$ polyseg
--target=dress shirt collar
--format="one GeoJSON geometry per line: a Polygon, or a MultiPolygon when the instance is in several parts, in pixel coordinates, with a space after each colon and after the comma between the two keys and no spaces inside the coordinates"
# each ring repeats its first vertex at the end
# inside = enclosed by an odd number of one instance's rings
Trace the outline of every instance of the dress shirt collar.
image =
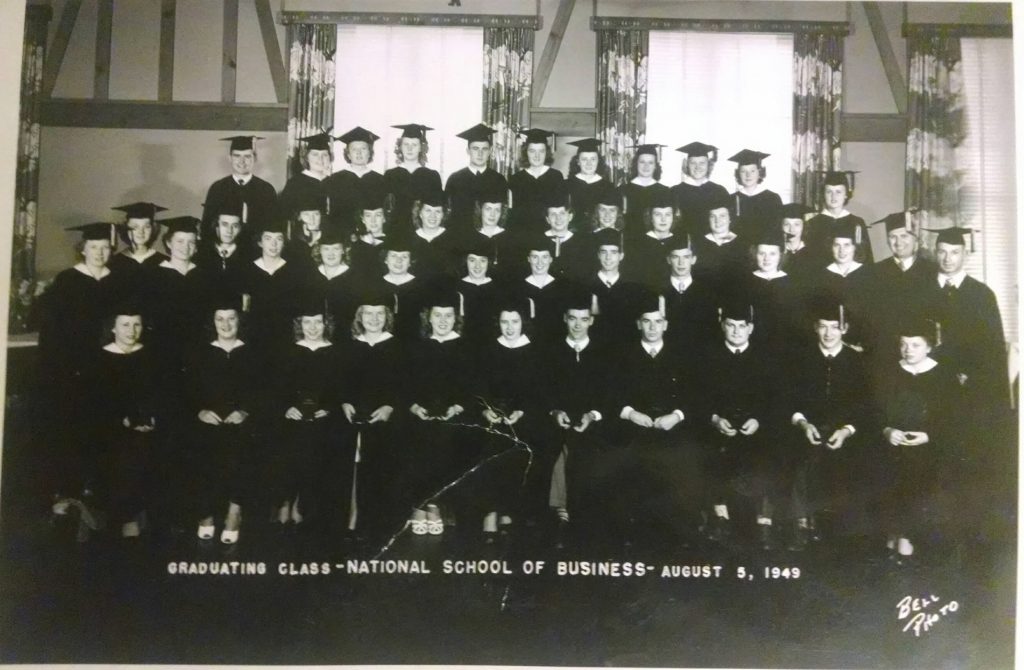
{"type": "Polygon", "coordinates": [[[603,270],[599,270],[597,274],[601,282],[605,284],[609,284],[613,285],[619,281],[620,275],[619,271],[614,273],[615,274],[608,273],[603,270]]]}
{"type": "Polygon", "coordinates": [[[823,356],[833,358],[841,353],[843,346],[841,341],[839,345],[832,350],[825,349],[819,342],[818,347],[823,356]]]}
{"type": "Polygon", "coordinates": [[[655,343],[649,343],[645,341],[641,341],[641,345],[647,354],[651,356],[656,356],[660,353],[664,346],[664,342],[665,341],[661,340],[655,343]]]}
{"type": "Polygon", "coordinates": [[[252,180],[253,176],[251,173],[243,176],[239,175],[233,175],[232,178],[235,183],[239,185],[244,186],[248,184],[252,180]]]}
{"type": "Polygon", "coordinates": [[[966,277],[966,271],[962,269],[961,270],[951,275],[939,272],[937,277],[938,285],[943,288],[946,286],[947,280],[951,280],[954,286],[959,289],[966,277]]]}
{"type": "Polygon", "coordinates": [[[578,352],[582,351],[586,349],[590,342],[589,336],[582,340],[578,341],[574,340],[569,337],[566,337],[565,341],[570,348],[578,352]]]}
{"type": "Polygon", "coordinates": [[[749,347],[749,341],[738,347],[737,347],[727,343],[725,345],[730,352],[734,354],[738,353],[742,353],[746,351],[749,347]]]}
{"type": "Polygon", "coordinates": [[[678,277],[674,276],[670,276],[670,282],[677,292],[686,291],[693,282],[693,278],[690,274],[689,276],[678,277]]]}

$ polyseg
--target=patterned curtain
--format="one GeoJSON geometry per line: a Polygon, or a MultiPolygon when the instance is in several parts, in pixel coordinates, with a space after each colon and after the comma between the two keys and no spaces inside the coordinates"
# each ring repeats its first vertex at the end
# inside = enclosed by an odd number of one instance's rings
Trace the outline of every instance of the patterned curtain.
{"type": "Polygon", "coordinates": [[[493,138],[492,164],[497,171],[508,177],[518,169],[517,134],[528,122],[531,103],[534,51],[534,30],[527,28],[485,28],[484,32],[483,73],[483,123],[497,130],[493,138]]]}
{"type": "Polygon", "coordinates": [[[287,39],[289,43],[288,176],[302,171],[299,138],[321,132],[333,126],[334,119],[335,77],[335,56],[337,44],[337,26],[333,24],[296,24],[287,26],[287,39]]]}
{"type": "Polygon", "coordinates": [[[597,134],[602,141],[603,153],[608,164],[612,183],[618,183],[627,178],[633,153],[632,147],[643,142],[646,133],[647,83],[649,48],[649,31],[599,30],[597,34],[598,56],[597,89],[597,134]]]}
{"type": "Polygon", "coordinates": [[[26,13],[22,66],[20,114],[20,132],[17,157],[12,267],[10,290],[9,333],[17,333],[31,331],[30,313],[34,297],[44,288],[36,285],[35,253],[37,226],[36,218],[39,186],[40,132],[40,106],[42,95],[42,79],[47,29],[51,11],[49,7],[29,6],[26,13]]]}
{"type": "Polygon", "coordinates": [[[919,210],[918,222],[922,227],[943,228],[958,222],[960,176],[956,169],[955,150],[965,137],[964,106],[960,38],[930,33],[917,33],[907,37],[910,53],[908,109],[909,124],[905,176],[905,203],[907,208],[919,210]]]}
{"type": "Polygon", "coordinates": [[[821,171],[840,169],[840,125],[844,36],[811,32],[805,33],[797,32],[794,36],[794,58],[793,147],[792,156],[793,200],[819,209],[822,204],[821,171]]]}

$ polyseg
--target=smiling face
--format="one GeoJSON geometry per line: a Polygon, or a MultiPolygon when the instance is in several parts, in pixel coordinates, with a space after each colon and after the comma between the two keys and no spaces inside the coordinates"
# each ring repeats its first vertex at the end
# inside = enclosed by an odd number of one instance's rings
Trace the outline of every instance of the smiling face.
{"type": "Polygon", "coordinates": [[[443,220],[444,212],[443,206],[439,205],[433,205],[423,204],[420,209],[419,216],[421,226],[424,230],[431,231],[436,230],[440,227],[443,220]]]}
{"type": "Polygon", "coordinates": [[[323,340],[325,329],[324,314],[317,314],[315,315],[303,315],[300,319],[300,323],[303,337],[306,341],[313,342],[318,342],[323,340]]]}
{"type": "Polygon", "coordinates": [[[321,229],[322,213],[318,210],[305,210],[299,212],[299,219],[303,225],[304,229],[310,232],[317,232],[321,229]]]}
{"type": "Polygon", "coordinates": [[[550,268],[553,259],[550,251],[546,250],[531,250],[528,255],[528,261],[533,275],[546,275],[550,268]]]}
{"type": "Polygon", "coordinates": [[[939,242],[936,246],[936,256],[941,272],[952,275],[958,273],[964,266],[966,259],[966,247],[963,245],[951,244],[943,242],[939,242]]]}
{"type": "Polygon", "coordinates": [[[826,208],[831,211],[838,211],[842,209],[848,200],[848,194],[846,186],[841,184],[827,184],[824,188],[824,197],[826,208]]]}
{"type": "Polygon", "coordinates": [[[593,322],[593,317],[589,309],[568,309],[564,317],[564,320],[567,326],[568,337],[574,341],[582,341],[588,337],[589,330],[593,322]]]}
{"type": "Polygon", "coordinates": [[[619,209],[616,205],[598,204],[597,209],[599,228],[614,228],[618,220],[619,213],[619,209]]]}
{"type": "Polygon", "coordinates": [[[845,327],[841,328],[838,320],[816,319],[814,328],[817,338],[818,343],[823,349],[831,351],[841,345],[843,336],[847,330],[845,327]]]}
{"type": "Polygon", "coordinates": [[[229,341],[234,339],[238,336],[239,322],[239,316],[237,311],[233,309],[219,310],[214,311],[214,326],[218,339],[229,341]]]}
{"type": "Polygon", "coordinates": [[[456,320],[456,313],[454,307],[445,307],[435,306],[430,309],[428,319],[433,335],[440,337],[445,337],[453,331],[456,320]]]}
{"type": "Polygon", "coordinates": [[[802,238],[804,227],[804,222],[802,218],[784,218],[782,222],[782,229],[787,239],[793,241],[794,243],[799,242],[802,238]]]}
{"type": "Polygon", "coordinates": [[[564,206],[548,207],[546,211],[546,220],[549,226],[550,230],[559,233],[567,231],[573,217],[572,213],[564,206]]]}
{"type": "Polygon", "coordinates": [[[258,244],[264,257],[270,259],[275,259],[281,256],[285,242],[283,233],[277,232],[266,231],[261,234],[258,244]]]}
{"type": "Polygon", "coordinates": [[[898,228],[889,232],[887,236],[888,243],[893,256],[899,259],[907,259],[913,257],[917,251],[917,238],[905,228],[898,228]]]}
{"type": "Polygon", "coordinates": [[[741,186],[745,188],[751,188],[757,185],[760,181],[760,168],[755,164],[743,165],[738,168],[738,181],[741,186]]]}
{"type": "Polygon", "coordinates": [[[185,262],[190,261],[196,250],[197,240],[196,234],[190,232],[178,231],[173,234],[167,242],[167,246],[171,259],[185,262]]]}
{"type": "Polygon", "coordinates": [[[385,218],[383,209],[377,209],[369,210],[365,209],[361,211],[361,221],[368,234],[376,237],[382,235],[385,218]]]}
{"type": "Polygon", "coordinates": [[[710,159],[706,156],[697,156],[687,158],[685,165],[685,171],[688,176],[695,180],[701,180],[708,176],[710,165],[710,159]]]}
{"type": "Polygon", "coordinates": [[[411,252],[407,251],[400,251],[390,250],[386,253],[385,260],[385,264],[390,274],[397,275],[403,275],[408,272],[411,264],[411,252]]]}
{"type": "Polygon", "coordinates": [[[918,336],[900,336],[900,352],[903,361],[909,365],[915,365],[923,361],[931,353],[932,348],[924,337],[918,336]]]}
{"type": "Polygon", "coordinates": [[[522,317],[518,311],[502,311],[499,315],[499,325],[502,336],[509,341],[513,341],[519,338],[522,333],[523,324],[522,317]]]}
{"type": "Polygon", "coordinates": [[[747,343],[753,331],[753,324],[745,320],[739,320],[728,318],[724,318],[721,325],[727,343],[734,347],[741,347],[747,343]]]}
{"type": "Polygon", "coordinates": [[[527,146],[527,159],[530,167],[540,167],[546,164],[547,152],[547,147],[546,143],[529,143],[527,146]]]}
{"type": "Polygon", "coordinates": [[[255,150],[249,149],[247,150],[234,150],[230,151],[229,156],[233,175],[237,177],[246,177],[251,175],[256,159],[255,150]]]}
{"type": "Polygon", "coordinates": [[[485,255],[479,255],[471,253],[466,255],[466,261],[467,273],[470,278],[476,280],[480,280],[486,278],[489,264],[489,258],[485,255]]]}
{"type": "Polygon", "coordinates": [[[109,260],[111,253],[111,245],[109,239],[99,239],[97,240],[86,240],[83,244],[81,253],[84,262],[87,266],[95,268],[101,268],[106,266],[109,260]]]}
{"type": "Polygon", "coordinates": [[[129,234],[129,241],[131,246],[136,249],[141,249],[148,248],[153,235],[153,223],[151,219],[147,218],[129,218],[126,223],[129,234]]]}
{"type": "Polygon", "coordinates": [[[142,333],[142,317],[139,315],[118,315],[115,319],[112,330],[114,341],[118,346],[127,349],[132,347],[138,343],[142,333]]]}
{"type": "Polygon", "coordinates": [[[591,152],[585,151],[578,154],[577,158],[581,174],[588,176],[596,174],[599,164],[599,154],[596,152],[591,152]]]}
{"type": "Polygon", "coordinates": [[[382,305],[364,305],[359,308],[358,319],[365,333],[373,335],[382,333],[385,327],[387,318],[386,307],[382,305]]]}
{"type": "Polygon", "coordinates": [[[780,263],[781,253],[779,246],[772,244],[758,244],[755,253],[755,258],[758,269],[762,272],[767,273],[773,273],[777,271],[780,263]]]}
{"type": "Polygon", "coordinates": [[[323,149],[311,149],[307,151],[306,157],[307,163],[311,172],[322,174],[330,174],[332,167],[332,161],[330,151],[323,149]]]}
{"type": "Polygon", "coordinates": [[[856,250],[856,246],[851,238],[835,237],[832,243],[832,256],[835,262],[839,265],[845,265],[854,261],[854,257],[856,250]]]}
{"type": "Polygon", "coordinates": [[[716,236],[723,236],[730,232],[731,221],[729,209],[725,207],[720,207],[710,211],[708,215],[710,232],[716,236]]]}
{"type": "Polygon", "coordinates": [[[667,260],[671,270],[672,275],[676,277],[683,277],[690,276],[693,265],[696,261],[696,257],[690,249],[676,249],[669,254],[667,260]]]}
{"type": "Polygon", "coordinates": [[[623,255],[618,245],[601,245],[598,250],[598,258],[601,269],[606,272],[611,273],[618,272],[623,255]]]}
{"type": "Polygon", "coordinates": [[[363,167],[367,166],[370,160],[370,147],[369,143],[362,141],[354,141],[346,144],[346,152],[347,158],[350,164],[356,167],[363,167]]]}
{"type": "Polygon", "coordinates": [[[657,165],[657,157],[651,154],[640,154],[637,159],[637,173],[639,177],[648,178],[653,178],[657,165]]]}
{"type": "Polygon", "coordinates": [[[333,244],[321,244],[319,248],[322,263],[327,268],[332,268],[340,266],[343,263],[344,251],[342,242],[333,244]]]}

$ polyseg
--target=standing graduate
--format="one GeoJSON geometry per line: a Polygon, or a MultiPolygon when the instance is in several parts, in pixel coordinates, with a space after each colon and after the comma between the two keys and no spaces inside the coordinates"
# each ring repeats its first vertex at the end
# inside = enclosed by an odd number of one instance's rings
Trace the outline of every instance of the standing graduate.
{"type": "Polygon", "coordinates": [[[850,213],[846,208],[847,203],[853,198],[856,171],[824,171],[824,207],[820,213],[807,221],[807,242],[820,260],[827,263],[829,256],[829,242],[833,228],[838,225],[847,223],[853,227],[855,233],[854,240],[856,247],[856,261],[870,265],[874,260],[866,225],[863,219],[850,213]]]}
{"type": "Polygon", "coordinates": [[[459,234],[468,234],[472,229],[474,207],[483,194],[508,193],[508,184],[505,177],[489,166],[492,148],[492,136],[495,130],[483,124],[478,124],[456,135],[467,141],[467,154],[469,158],[469,165],[451,174],[444,187],[453,228],[459,234]]]}
{"type": "Polygon", "coordinates": [[[426,131],[434,129],[421,124],[414,123],[392,126],[403,131],[400,137],[396,140],[394,152],[398,165],[385,171],[384,176],[385,193],[391,201],[390,209],[392,220],[401,232],[410,233],[414,230],[412,206],[415,201],[421,200],[429,193],[440,191],[443,186],[438,172],[426,166],[429,147],[426,136],[426,131]]]}
{"type": "Polygon", "coordinates": [[[798,285],[803,286],[813,279],[822,266],[819,259],[804,238],[806,228],[805,217],[812,209],[800,203],[787,203],[780,209],[781,227],[784,239],[782,260],[780,265],[781,269],[791,276],[798,285]]]}
{"type": "Polygon", "coordinates": [[[359,286],[359,279],[354,271],[346,262],[346,246],[341,232],[332,226],[322,234],[319,241],[319,254],[320,262],[310,276],[310,294],[324,300],[327,312],[326,316],[341,328],[351,323],[354,316],[359,286]]]}
{"type": "Polygon", "coordinates": [[[524,138],[520,145],[519,170],[510,177],[509,183],[512,199],[512,209],[510,215],[510,226],[515,232],[528,234],[544,230],[545,211],[552,198],[565,193],[564,178],[560,172],[550,167],[554,163],[553,132],[541,129],[533,128],[519,132],[524,138]]]}
{"type": "Polygon", "coordinates": [[[645,294],[641,284],[624,276],[620,270],[624,258],[622,234],[617,231],[608,229],[595,233],[596,258],[598,270],[587,277],[584,285],[595,296],[597,309],[595,313],[599,319],[595,329],[608,344],[614,346],[624,346],[635,337],[636,326],[634,317],[637,303],[645,294]]]}
{"type": "MultiPolygon", "coordinates": [[[[847,310],[859,320],[866,315],[869,308],[871,283],[870,267],[855,261],[857,229],[854,221],[842,221],[831,227],[831,255],[832,261],[824,270],[815,274],[816,281],[813,291],[832,296],[843,304],[847,310]]],[[[845,334],[847,343],[865,347],[871,347],[870,332],[862,325],[858,325],[845,334]]]]}
{"type": "Polygon", "coordinates": [[[238,201],[242,203],[241,212],[242,231],[241,242],[247,246],[252,243],[252,228],[257,227],[262,219],[274,218],[279,215],[277,193],[272,185],[254,174],[254,168],[258,158],[254,142],[264,138],[250,135],[240,135],[220,139],[230,143],[228,152],[231,168],[231,174],[216,181],[209,187],[204,202],[201,236],[205,238],[212,234],[218,213],[223,207],[225,201],[238,201]]]}
{"type": "Polygon", "coordinates": [[[304,275],[310,275],[319,263],[319,247],[324,230],[329,226],[326,216],[326,196],[310,192],[299,195],[293,202],[296,210],[289,213],[289,226],[287,235],[288,247],[285,257],[301,270],[304,275]]]}
{"type": "Polygon", "coordinates": [[[656,194],[670,193],[669,188],[659,182],[662,172],[660,161],[660,151],[664,144],[643,144],[635,147],[635,153],[633,157],[628,181],[618,188],[623,200],[625,223],[625,229],[628,240],[645,234],[644,218],[645,212],[649,209],[652,197],[656,194]]]}
{"type": "Polygon", "coordinates": [[[201,269],[213,288],[223,291],[241,292],[241,277],[246,265],[252,261],[253,250],[240,242],[243,202],[234,196],[222,197],[215,205],[207,205],[203,212],[213,218],[209,223],[212,228],[211,235],[201,239],[193,261],[201,269]]]}
{"type": "Polygon", "coordinates": [[[694,273],[695,265],[699,265],[699,259],[695,252],[689,235],[684,232],[673,237],[666,249],[666,260],[669,270],[667,279],[658,290],[664,296],[666,317],[671,325],[665,336],[684,356],[690,364],[697,362],[702,352],[720,337],[720,328],[717,318],[717,303],[713,285],[707,277],[694,273]]]}
{"type": "Polygon", "coordinates": [[[343,156],[348,166],[331,175],[324,180],[323,187],[330,200],[330,214],[334,224],[339,226],[343,232],[350,234],[356,227],[358,210],[361,196],[366,193],[383,196],[386,190],[383,176],[369,167],[374,158],[374,143],[380,136],[358,126],[341,135],[337,139],[345,144],[343,156]]]}
{"type": "Polygon", "coordinates": [[[756,238],[752,249],[756,267],[747,279],[746,291],[758,316],[758,327],[753,339],[774,355],[785,356],[796,337],[800,296],[791,278],[779,268],[783,244],[781,231],[756,238]]]}
{"type": "Polygon", "coordinates": [[[443,192],[438,188],[425,193],[413,205],[412,213],[415,224],[415,232],[409,237],[412,241],[412,252],[417,264],[416,269],[417,275],[422,279],[429,282],[437,280],[453,280],[458,272],[458,245],[457,234],[446,226],[445,198],[443,192]]]}
{"type": "Polygon", "coordinates": [[[389,235],[384,246],[383,262],[385,269],[384,274],[378,276],[376,284],[378,289],[391,294],[391,300],[387,305],[392,309],[394,317],[394,333],[404,342],[414,342],[419,338],[421,329],[420,314],[428,287],[427,282],[414,274],[416,260],[412,250],[416,245],[411,237],[393,234],[389,235]]]}
{"type": "Polygon", "coordinates": [[[507,227],[509,213],[506,205],[507,195],[503,190],[482,194],[474,209],[473,222],[473,232],[463,235],[463,245],[468,248],[486,249],[489,260],[489,276],[499,281],[505,282],[520,279],[528,270],[513,233],[507,227]]]}
{"type": "Polygon", "coordinates": [[[564,332],[563,318],[565,302],[569,295],[570,284],[569,280],[555,277],[551,272],[555,250],[555,243],[545,235],[539,234],[531,237],[521,246],[526,255],[531,274],[511,285],[515,295],[529,301],[530,309],[530,318],[533,324],[537,343],[546,345],[558,339],[564,332]]]}
{"type": "Polygon", "coordinates": [[[728,158],[737,164],[735,176],[738,187],[732,198],[731,212],[737,234],[743,236],[762,233],[774,227],[779,218],[778,212],[782,205],[781,196],[763,186],[763,182],[766,177],[766,169],[762,163],[771,154],[745,149],[728,158]]]}
{"type": "Polygon", "coordinates": [[[126,244],[126,248],[111,257],[108,265],[116,280],[130,287],[143,288],[152,279],[152,270],[168,259],[167,255],[156,250],[156,243],[160,236],[160,223],[155,220],[155,214],[167,208],[147,202],[138,202],[112,208],[125,213],[126,221],[117,227],[119,235],[126,244]]]}
{"type": "Polygon", "coordinates": [[[710,280],[718,292],[743,281],[749,271],[750,265],[748,241],[732,230],[731,197],[720,200],[713,200],[708,204],[709,209],[706,215],[707,233],[693,239],[694,248],[701,261],[698,271],[710,280]]]}
{"type": "MultiPolygon", "coordinates": [[[[572,227],[574,213],[566,191],[553,191],[547,195],[542,207],[543,221],[548,225],[543,235],[552,241],[554,250],[553,275],[574,282],[582,281],[594,268],[596,264],[591,241],[583,234],[577,234],[572,227]]],[[[533,235],[529,232],[520,232],[520,237],[533,235]]]]}
{"type": "Polygon", "coordinates": [[[715,146],[696,141],[675,149],[684,154],[683,171],[680,183],[671,188],[679,214],[683,230],[695,236],[704,234],[705,224],[704,215],[711,200],[719,200],[728,195],[726,188],[710,180],[710,176],[718,159],[718,150],[715,146]]]}
{"type": "MultiPolygon", "coordinates": [[[[278,215],[286,216],[289,212],[294,212],[300,194],[314,194],[328,196],[325,181],[331,174],[333,162],[333,143],[335,139],[328,131],[300,138],[300,161],[303,170],[289,179],[280,193],[278,215]]],[[[333,204],[328,200],[326,207],[328,213],[333,213],[333,204]]],[[[259,228],[253,233],[255,239],[259,234],[259,228]]],[[[260,230],[268,222],[264,221],[260,225],[260,230]]]]}
{"type": "Polygon", "coordinates": [[[666,251],[677,231],[678,224],[673,196],[669,191],[654,193],[649,202],[649,207],[644,216],[646,231],[644,235],[630,240],[630,250],[632,274],[640,281],[652,288],[664,282],[668,269],[664,262],[666,251]]]}
{"type": "Polygon", "coordinates": [[[595,214],[595,208],[598,202],[615,193],[617,189],[608,179],[608,168],[600,153],[601,141],[593,137],[568,143],[577,147],[577,153],[570,159],[569,176],[566,182],[571,206],[577,217],[582,229],[584,223],[591,221],[595,214]]]}
{"type": "Polygon", "coordinates": [[[349,253],[349,258],[352,269],[356,276],[363,280],[375,279],[383,274],[383,245],[387,238],[388,229],[384,199],[377,194],[369,193],[362,196],[358,211],[359,219],[349,253]]]}
{"type": "Polygon", "coordinates": [[[473,246],[463,246],[461,256],[464,261],[465,274],[455,284],[455,289],[462,298],[463,316],[463,335],[470,346],[479,347],[493,335],[496,312],[496,302],[502,288],[497,281],[490,276],[492,247],[480,240],[473,246]]]}

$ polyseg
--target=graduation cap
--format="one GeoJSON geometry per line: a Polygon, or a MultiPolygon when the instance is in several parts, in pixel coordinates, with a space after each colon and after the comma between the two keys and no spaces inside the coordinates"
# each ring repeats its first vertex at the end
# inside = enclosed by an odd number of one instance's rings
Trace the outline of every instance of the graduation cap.
{"type": "Polygon", "coordinates": [[[546,145],[548,139],[555,136],[555,132],[537,128],[528,129],[519,131],[519,134],[524,137],[524,142],[528,144],[540,143],[546,145]]]}
{"type": "Polygon", "coordinates": [[[601,140],[594,138],[588,138],[567,143],[578,148],[577,154],[584,152],[594,152],[599,153],[601,148],[602,143],[601,140]]]}
{"type": "Polygon", "coordinates": [[[300,141],[305,142],[307,150],[311,150],[330,151],[336,138],[332,137],[327,131],[299,138],[300,141]]]}
{"type": "Polygon", "coordinates": [[[747,149],[743,149],[729,158],[730,161],[736,162],[738,166],[749,165],[756,165],[761,168],[761,162],[771,154],[747,149]]]}
{"type": "Polygon", "coordinates": [[[538,232],[534,234],[526,236],[523,245],[523,249],[528,253],[535,251],[549,251],[554,257],[555,253],[555,243],[552,238],[542,233],[538,232]]]}
{"type": "Polygon", "coordinates": [[[377,140],[379,136],[370,131],[365,129],[360,126],[356,127],[337,137],[336,139],[347,144],[359,141],[371,144],[377,140]]]}
{"type": "Polygon", "coordinates": [[[254,150],[254,141],[265,139],[263,137],[248,135],[237,135],[229,137],[220,138],[220,141],[228,141],[231,143],[229,147],[229,152],[240,151],[254,150]]]}
{"type": "Polygon", "coordinates": [[[395,233],[386,237],[381,245],[381,250],[386,253],[390,251],[397,252],[408,252],[412,253],[414,245],[414,240],[412,235],[399,233],[395,233]]]}
{"type": "Polygon", "coordinates": [[[454,308],[459,311],[462,301],[462,295],[457,291],[442,285],[435,285],[427,292],[427,296],[423,302],[423,306],[429,309],[436,308],[454,308]]]}
{"type": "Polygon", "coordinates": [[[933,319],[918,311],[912,311],[902,316],[898,322],[898,335],[901,337],[922,337],[934,346],[939,346],[941,343],[941,324],[933,319]]]}
{"type": "Polygon", "coordinates": [[[784,237],[781,230],[772,229],[762,226],[760,232],[752,238],[752,242],[754,247],[765,245],[777,246],[781,249],[784,245],[784,237]]]}
{"type": "Polygon", "coordinates": [[[718,158],[718,148],[714,146],[697,141],[685,145],[675,150],[682,153],[688,158],[707,156],[711,162],[716,162],[718,158]]]}
{"type": "Polygon", "coordinates": [[[411,123],[413,124],[404,124],[390,126],[394,128],[403,130],[401,137],[404,138],[412,138],[421,140],[421,141],[426,139],[425,131],[432,130],[434,129],[421,124],[411,123]]]}
{"type": "MultiPolygon", "coordinates": [[[[244,214],[245,206],[243,199],[239,196],[230,193],[226,197],[219,199],[215,202],[210,204],[210,209],[208,210],[214,218],[224,215],[229,216],[235,216],[242,220],[244,214]]],[[[205,208],[208,203],[204,203],[205,208]]]]}
{"type": "Polygon", "coordinates": [[[294,213],[299,213],[305,211],[318,211],[322,213],[326,212],[327,199],[324,194],[313,191],[300,191],[296,196],[293,206],[294,213]]]}
{"type": "Polygon", "coordinates": [[[812,299],[808,307],[809,315],[813,321],[837,321],[841,329],[846,327],[846,310],[842,302],[838,297],[828,294],[821,294],[812,299]]]}
{"type": "Polygon", "coordinates": [[[650,290],[644,290],[634,304],[634,315],[638,320],[645,314],[657,312],[664,316],[666,315],[665,304],[665,300],[662,295],[650,290]]]}
{"type": "Polygon", "coordinates": [[[854,190],[855,180],[855,176],[859,171],[847,170],[845,171],[831,170],[829,171],[822,171],[824,185],[842,185],[846,187],[848,197],[852,198],[854,190]]]}
{"type": "Polygon", "coordinates": [[[319,241],[319,246],[340,244],[345,245],[345,236],[338,226],[334,225],[329,225],[323,227],[319,241]]]}
{"type": "Polygon", "coordinates": [[[130,204],[114,207],[112,209],[121,211],[125,213],[127,219],[148,219],[153,220],[158,212],[165,211],[168,209],[150,202],[136,202],[130,204]]]}
{"type": "Polygon", "coordinates": [[[611,188],[603,190],[596,201],[596,205],[616,206],[620,211],[623,205],[622,200],[622,196],[617,189],[611,188]]]}
{"type": "Polygon", "coordinates": [[[420,201],[421,205],[427,205],[435,207],[443,207],[446,203],[446,198],[442,189],[438,188],[431,188],[421,195],[420,201]]]}
{"type": "Polygon", "coordinates": [[[384,281],[366,283],[357,294],[358,306],[383,306],[394,309],[395,299],[394,293],[384,281]]]}
{"type": "Polygon", "coordinates": [[[594,232],[592,237],[595,249],[599,249],[603,246],[615,246],[621,252],[623,249],[623,233],[613,228],[604,228],[594,232]]]}
{"type": "Polygon", "coordinates": [[[313,291],[301,297],[294,313],[296,317],[308,317],[320,315],[326,316],[328,312],[324,297],[317,292],[313,291]]]}
{"type": "Polygon", "coordinates": [[[65,230],[81,232],[82,241],[99,240],[109,240],[112,246],[116,243],[116,230],[114,224],[103,222],[94,222],[70,227],[65,230]]]}
{"type": "Polygon", "coordinates": [[[626,148],[630,148],[635,149],[635,156],[646,154],[653,155],[660,160],[660,153],[661,148],[667,145],[652,143],[644,143],[646,144],[634,145],[626,148]]]}
{"type": "Polygon", "coordinates": [[[479,194],[476,199],[476,203],[499,203],[503,205],[506,205],[508,197],[508,189],[504,187],[489,189],[479,194]]]}
{"type": "Polygon", "coordinates": [[[549,191],[544,199],[544,207],[545,211],[551,208],[556,208],[563,207],[569,209],[571,208],[571,199],[567,190],[560,188],[549,191]]]}
{"type": "Polygon", "coordinates": [[[141,316],[143,313],[143,302],[134,290],[133,291],[113,301],[108,307],[106,311],[106,315],[111,318],[119,316],[141,316]]]}
{"type": "Polygon", "coordinates": [[[591,292],[581,288],[576,288],[569,291],[565,297],[563,304],[564,312],[571,310],[587,310],[595,313],[596,298],[591,292]]]}
{"type": "Polygon", "coordinates": [[[287,223],[283,220],[276,217],[268,217],[257,227],[257,234],[261,235],[265,233],[279,233],[287,235],[287,223]]]}
{"type": "Polygon", "coordinates": [[[968,246],[964,236],[970,236],[970,249],[972,253],[975,249],[974,238],[975,229],[954,226],[942,229],[923,229],[937,234],[936,244],[940,243],[961,246],[968,246]]]}
{"type": "Polygon", "coordinates": [[[243,303],[241,295],[237,292],[226,290],[221,290],[215,292],[209,299],[208,305],[210,314],[216,311],[227,310],[233,310],[239,313],[243,312],[243,303]]]}
{"type": "Polygon", "coordinates": [[[780,219],[799,219],[803,220],[806,215],[814,211],[812,208],[801,203],[794,202],[792,203],[787,203],[780,208],[779,213],[780,219]]]}
{"type": "Polygon", "coordinates": [[[671,208],[675,209],[676,204],[674,196],[670,190],[662,188],[663,189],[656,189],[652,194],[647,207],[651,209],[658,208],[671,208]]]}
{"type": "Polygon", "coordinates": [[[905,229],[911,234],[916,236],[917,232],[912,217],[914,210],[909,210],[889,214],[882,219],[876,221],[871,224],[872,226],[880,223],[884,223],[887,234],[899,229],[905,229]]]}
{"type": "Polygon", "coordinates": [[[733,197],[727,193],[718,192],[709,197],[705,204],[705,216],[714,210],[724,208],[730,211],[731,214],[733,202],[733,197]]]}
{"type": "Polygon", "coordinates": [[[488,260],[492,260],[494,249],[493,245],[487,240],[476,237],[466,239],[468,240],[460,247],[460,254],[464,257],[471,255],[488,258],[488,260]]]}
{"type": "Polygon", "coordinates": [[[862,237],[860,230],[860,226],[850,217],[844,217],[833,222],[830,228],[829,235],[829,239],[843,238],[852,240],[856,244],[860,244],[862,237]]]}
{"type": "Polygon", "coordinates": [[[723,301],[718,310],[718,318],[720,322],[726,319],[746,322],[749,324],[754,324],[754,307],[748,300],[733,296],[723,301]]]}
{"type": "Polygon", "coordinates": [[[693,251],[692,239],[688,232],[678,232],[669,237],[665,243],[664,248],[666,257],[674,251],[683,250],[688,250],[693,251]]]}
{"type": "Polygon", "coordinates": [[[358,198],[358,206],[359,212],[381,210],[385,209],[385,198],[384,194],[379,192],[375,189],[368,189],[360,194],[358,198]]]}
{"type": "Polygon", "coordinates": [[[181,232],[190,233],[198,235],[199,229],[201,222],[199,219],[193,216],[184,215],[160,220],[160,223],[166,228],[165,239],[169,239],[174,233],[181,232]]]}
{"type": "Polygon", "coordinates": [[[492,140],[492,135],[497,131],[483,124],[478,124],[474,126],[456,135],[456,136],[465,140],[469,143],[483,141],[490,143],[492,140]]]}

